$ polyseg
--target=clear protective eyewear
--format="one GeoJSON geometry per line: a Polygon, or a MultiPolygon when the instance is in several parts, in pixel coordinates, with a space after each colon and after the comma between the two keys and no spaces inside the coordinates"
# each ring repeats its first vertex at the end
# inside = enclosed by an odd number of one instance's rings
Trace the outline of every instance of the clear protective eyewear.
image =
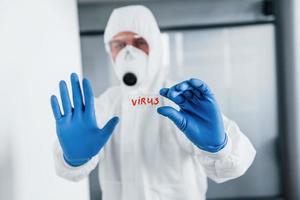
{"type": "Polygon", "coordinates": [[[111,40],[109,43],[110,50],[113,52],[118,52],[120,51],[128,45],[131,45],[135,47],[144,51],[146,50],[144,49],[148,49],[148,44],[144,38],[138,35],[132,35],[128,36],[122,36],[116,37],[116,38],[111,40]]]}

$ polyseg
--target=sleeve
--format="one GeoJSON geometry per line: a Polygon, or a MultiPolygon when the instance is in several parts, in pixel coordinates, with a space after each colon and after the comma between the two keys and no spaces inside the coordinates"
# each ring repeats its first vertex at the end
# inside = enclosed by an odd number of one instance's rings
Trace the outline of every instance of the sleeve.
{"type": "MultiPolygon", "coordinates": [[[[59,143],[56,139],[53,150],[55,169],[57,175],[68,180],[73,181],[79,181],[88,176],[89,174],[97,165],[104,157],[105,148],[102,148],[98,154],[96,155],[86,163],[80,166],[76,167],[71,166],[67,163],[65,161],[63,157],[63,152],[59,143]]],[[[108,90],[102,94],[99,98],[95,99],[95,112],[98,124],[102,123],[105,117],[106,110],[107,106],[105,106],[108,98],[107,93],[108,95],[108,90]],[[98,113],[102,113],[99,116],[98,113]]]]}
{"type": "Polygon", "coordinates": [[[200,149],[193,145],[193,151],[196,157],[203,167],[206,174],[209,178],[218,183],[221,183],[233,179],[237,178],[243,175],[251,165],[253,163],[256,153],[255,149],[249,140],[240,130],[236,123],[223,116],[224,127],[228,137],[228,143],[223,149],[218,152],[214,153],[207,152],[200,149]]]}
{"type": "Polygon", "coordinates": [[[57,175],[65,179],[72,181],[79,181],[83,179],[88,176],[91,171],[96,167],[99,161],[99,160],[103,159],[103,149],[96,155],[90,160],[86,163],[80,166],[76,167],[74,167],[65,162],[65,161],[63,157],[63,152],[58,141],[56,141],[54,145],[54,151],[53,149],[54,156],[55,170],[57,175]]]}

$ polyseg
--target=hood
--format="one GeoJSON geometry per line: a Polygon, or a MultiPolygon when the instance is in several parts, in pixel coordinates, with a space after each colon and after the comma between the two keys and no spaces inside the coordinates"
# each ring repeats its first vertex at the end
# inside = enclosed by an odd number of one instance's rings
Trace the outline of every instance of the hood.
{"type": "Polygon", "coordinates": [[[150,94],[152,93],[157,94],[159,90],[163,85],[166,78],[167,72],[167,67],[162,65],[162,58],[163,52],[162,39],[160,31],[157,23],[151,11],[147,8],[143,6],[139,5],[133,6],[127,6],[115,9],[112,13],[108,21],[104,34],[104,41],[106,50],[110,55],[109,42],[116,34],[121,32],[128,31],[133,32],[143,37],[147,42],[149,46],[149,50],[148,67],[146,71],[145,80],[139,88],[135,88],[134,91],[130,90],[130,92],[150,94]]]}

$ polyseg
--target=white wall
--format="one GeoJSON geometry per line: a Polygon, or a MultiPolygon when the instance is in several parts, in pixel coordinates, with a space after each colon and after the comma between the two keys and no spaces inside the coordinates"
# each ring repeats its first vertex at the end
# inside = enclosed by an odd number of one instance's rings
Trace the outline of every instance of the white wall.
{"type": "Polygon", "coordinates": [[[52,93],[58,93],[58,80],[63,79],[68,79],[71,72],[81,72],[81,67],[77,13],[77,2],[73,0],[0,0],[0,128],[0,199],[34,200],[75,199],[81,200],[88,199],[88,185],[86,180],[78,183],[72,183],[57,177],[54,171],[52,152],[53,142],[56,138],[54,121],[52,115],[49,98],[52,93]]]}

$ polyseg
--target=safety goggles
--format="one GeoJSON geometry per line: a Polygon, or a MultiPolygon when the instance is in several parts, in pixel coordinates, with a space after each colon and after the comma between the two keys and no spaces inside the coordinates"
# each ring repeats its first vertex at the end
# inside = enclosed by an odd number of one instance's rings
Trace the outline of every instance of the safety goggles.
{"type": "Polygon", "coordinates": [[[144,38],[138,35],[129,36],[124,36],[113,39],[109,42],[109,46],[111,51],[114,52],[118,52],[120,51],[128,45],[131,45],[139,49],[144,50],[147,48],[148,48],[148,44],[144,38]]]}

